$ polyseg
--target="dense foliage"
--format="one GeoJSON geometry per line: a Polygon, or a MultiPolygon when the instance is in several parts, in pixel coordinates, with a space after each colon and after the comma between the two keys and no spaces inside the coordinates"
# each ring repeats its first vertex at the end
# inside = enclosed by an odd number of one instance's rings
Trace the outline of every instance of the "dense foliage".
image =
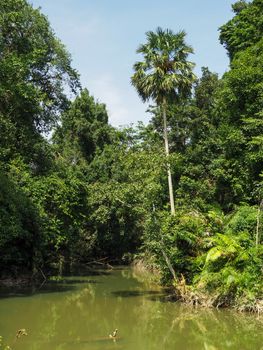
{"type": "Polygon", "coordinates": [[[62,274],[77,264],[96,261],[128,262],[139,258],[160,271],[163,283],[172,285],[177,296],[189,303],[219,306],[235,306],[242,310],[263,311],[263,269],[262,229],[263,223],[263,81],[262,0],[255,0],[249,3],[242,0],[233,5],[234,18],[220,28],[220,39],[230,56],[230,70],[221,78],[207,68],[202,68],[202,76],[195,80],[187,56],[193,50],[184,43],[185,33],[181,32],[176,35],[160,28],[147,34],[148,45],[141,45],[139,52],[145,54],[145,60],[136,64],[133,83],[144,100],[153,97],[154,104],[148,108],[152,121],[146,126],[140,123],[135,127],[116,129],[109,125],[106,106],[93,98],[86,89],[81,90],[77,72],[72,68],[69,54],[50,28],[47,18],[25,0],[0,0],[0,253],[1,277],[27,275],[34,276],[46,274],[54,269],[62,274]],[[167,179],[167,169],[174,184],[174,216],[169,213],[169,191],[167,179]],[[166,55],[163,40],[168,35],[171,44],[175,39],[178,49],[172,59],[166,55]],[[167,137],[168,153],[163,150],[163,134],[167,137]],[[158,56],[158,45],[162,45],[162,55],[158,56]],[[76,96],[72,100],[66,95],[70,92],[76,96]],[[156,67],[155,77],[150,77],[156,67]]]}

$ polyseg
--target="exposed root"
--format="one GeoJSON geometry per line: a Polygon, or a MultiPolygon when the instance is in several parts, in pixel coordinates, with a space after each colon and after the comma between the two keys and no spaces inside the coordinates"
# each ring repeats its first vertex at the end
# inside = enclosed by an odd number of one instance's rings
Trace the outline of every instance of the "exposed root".
{"type": "Polygon", "coordinates": [[[246,312],[255,313],[259,316],[263,315],[263,299],[257,299],[253,301],[244,301],[238,303],[240,304],[235,307],[239,312],[246,312]]]}
{"type": "Polygon", "coordinates": [[[223,307],[231,307],[235,308],[238,312],[245,312],[256,313],[259,317],[263,315],[263,299],[256,299],[253,301],[249,301],[242,299],[236,300],[232,300],[230,296],[223,295],[220,293],[208,293],[188,285],[186,283],[185,279],[183,275],[181,275],[181,278],[176,282],[175,287],[175,292],[177,299],[188,305],[195,307],[199,306],[200,307],[210,308],[214,307],[218,308],[223,307]]]}

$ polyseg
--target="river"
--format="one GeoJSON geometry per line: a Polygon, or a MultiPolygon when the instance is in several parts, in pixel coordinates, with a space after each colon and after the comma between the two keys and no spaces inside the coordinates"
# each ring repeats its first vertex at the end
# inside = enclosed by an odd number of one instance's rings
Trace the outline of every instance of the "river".
{"type": "Polygon", "coordinates": [[[26,291],[22,290],[11,291],[1,289],[0,294],[0,334],[6,343],[14,350],[108,350],[112,349],[121,350],[189,350],[263,350],[263,331],[262,322],[255,316],[239,314],[229,310],[192,309],[181,304],[167,301],[163,291],[159,288],[135,277],[131,269],[125,268],[108,271],[97,271],[84,276],[67,277],[57,281],[50,282],[26,291]],[[16,331],[22,328],[26,329],[28,336],[22,335],[16,339],[16,331]],[[118,329],[116,339],[108,336],[116,329],[118,329]]]}

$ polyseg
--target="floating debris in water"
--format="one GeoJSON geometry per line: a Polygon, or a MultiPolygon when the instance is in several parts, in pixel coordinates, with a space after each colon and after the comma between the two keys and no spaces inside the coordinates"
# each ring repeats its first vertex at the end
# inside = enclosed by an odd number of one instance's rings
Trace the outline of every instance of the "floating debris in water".
{"type": "Polygon", "coordinates": [[[117,335],[118,329],[115,329],[112,334],[109,334],[109,336],[110,338],[115,339],[117,335]]]}
{"type": "Polygon", "coordinates": [[[28,334],[26,330],[27,329],[19,329],[16,334],[16,338],[20,338],[22,336],[27,336],[28,334]]]}

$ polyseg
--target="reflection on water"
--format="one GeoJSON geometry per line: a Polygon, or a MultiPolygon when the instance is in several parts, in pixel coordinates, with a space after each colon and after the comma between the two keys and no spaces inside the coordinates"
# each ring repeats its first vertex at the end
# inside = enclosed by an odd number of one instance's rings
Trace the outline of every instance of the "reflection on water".
{"type": "Polygon", "coordinates": [[[176,303],[165,302],[164,293],[158,287],[147,284],[134,278],[132,271],[128,269],[118,270],[107,273],[76,277],[69,277],[59,281],[54,281],[34,290],[14,292],[5,291],[0,301],[0,334],[13,349],[24,350],[106,350],[114,349],[137,350],[173,350],[177,349],[196,350],[220,350],[224,349],[243,350],[263,350],[263,327],[261,321],[254,316],[239,314],[229,311],[205,310],[195,310],[176,303]],[[28,335],[15,340],[16,331],[21,328],[27,329],[28,335]],[[118,327],[118,338],[110,339],[109,334],[118,327]]]}

